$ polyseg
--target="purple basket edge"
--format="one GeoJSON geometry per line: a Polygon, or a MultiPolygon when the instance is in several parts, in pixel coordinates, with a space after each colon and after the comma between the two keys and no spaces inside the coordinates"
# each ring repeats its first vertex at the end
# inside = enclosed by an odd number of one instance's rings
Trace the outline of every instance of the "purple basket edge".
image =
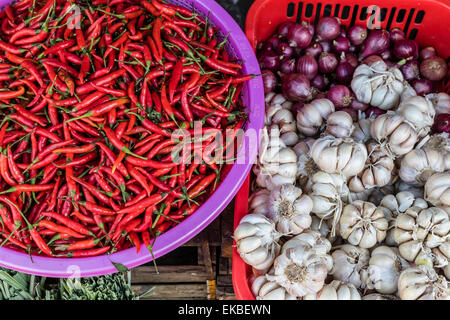
{"type": "MultiPolygon", "coordinates": [[[[77,276],[82,277],[103,275],[118,272],[112,262],[120,263],[131,269],[152,260],[152,256],[147,250],[143,248],[138,255],[134,247],[113,254],[87,258],[53,258],[37,256],[33,256],[33,263],[27,254],[5,248],[0,248],[0,266],[31,274],[50,277],[64,277],[77,276]],[[3,255],[9,256],[8,261],[4,259],[3,255]]],[[[178,225],[156,239],[154,250],[155,259],[164,255],[177,248],[191,239],[211,223],[231,201],[249,173],[257,152],[257,148],[252,148],[246,164],[235,164],[214,194],[191,216],[178,225]]],[[[222,7],[212,0],[198,0],[190,2],[195,4],[196,9],[205,12],[211,11],[210,17],[215,25],[224,31],[224,25],[230,34],[229,41],[240,59],[245,61],[243,69],[243,74],[257,74],[261,73],[256,57],[249,42],[244,33],[230,15],[222,7]]],[[[260,77],[256,77],[248,82],[248,103],[250,112],[247,129],[255,129],[259,141],[260,130],[263,126],[264,106],[264,94],[262,81],[260,77]]],[[[0,8],[13,1],[0,0],[0,8]]]]}

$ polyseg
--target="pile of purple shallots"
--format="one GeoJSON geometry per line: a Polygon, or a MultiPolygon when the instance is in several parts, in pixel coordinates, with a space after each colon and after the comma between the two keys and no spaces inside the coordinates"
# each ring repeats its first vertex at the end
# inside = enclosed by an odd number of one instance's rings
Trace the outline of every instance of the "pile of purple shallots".
{"type": "Polygon", "coordinates": [[[450,137],[450,96],[441,91],[449,75],[447,63],[433,47],[422,48],[413,40],[408,39],[401,30],[368,30],[360,25],[346,28],[335,17],[325,17],[315,25],[286,22],[278,26],[277,33],[258,45],[257,53],[263,75],[266,105],[265,126],[260,143],[257,162],[253,168],[254,175],[248,213],[240,222],[234,233],[238,251],[243,260],[252,267],[253,275],[250,284],[256,299],[332,299],[336,300],[359,299],[369,300],[400,299],[406,300],[419,299],[450,300],[450,137]]]}

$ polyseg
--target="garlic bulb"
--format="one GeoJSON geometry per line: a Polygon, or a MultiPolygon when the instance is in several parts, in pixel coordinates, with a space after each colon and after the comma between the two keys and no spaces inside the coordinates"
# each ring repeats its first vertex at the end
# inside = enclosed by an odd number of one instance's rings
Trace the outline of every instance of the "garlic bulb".
{"type": "Polygon", "coordinates": [[[421,96],[413,96],[401,102],[397,109],[397,113],[403,116],[407,122],[411,124],[417,132],[419,137],[423,137],[428,134],[434,122],[435,110],[432,102],[429,100],[421,96]]]}
{"type": "Polygon", "coordinates": [[[331,244],[329,240],[322,236],[318,231],[308,230],[303,233],[293,237],[283,244],[281,251],[281,253],[285,252],[288,248],[294,248],[298,246],[305,246],[314,250],[321,254],[327,254],[331,248],[331,244]]]}
{"type": "Polygon", "coordinates": [[[436,206],[450,206],[450,171],[445,171],[447,172],[434,174],[426,181],[424,188],[424,197],[427,201],[436,206]]]}
{"type": "Polygon", "coordinates": [[[363,296],[361,300],[399,300],[396,296],[392,295],[385,295],[376,293],[372,293],[365,296],[363,296]]]}
{"type": "Polygon", "coordinates": [[[280,137],[283,142],[288,146],[293,145],[298,142],[298,136],[296,133],[296,125],[294,117],[290,110],[282,107],[281,104],[272,104],[266,107],[265,120],[265,125],[268,126],[275,124],[279,126],[280,132],[280,137]]]}
{"type": "Polygon", "coordinates": [[[308,180],[312,177],[314,173],[318,171],[318,168],[314,161],[311,157],[310,150],[315,141],[316,140],[312,138],[308,138],[296,144],[293,149],[297,156],[297,178],[302,186],[307,184],[308,180]]]}
{"type": "Polygon", "coordinates": [[[243,217],[234,232],[234,238],[236,242],[238,252],[243,260],[248,264],[252,266],[257,270],[261,271],[265,271],[269,269],[280,250],[280,246],[277,242],[282,235],[276,231],[274,222],[261,214],[248,214],[243,217]]]}
{"type": "Polygon", "coordinates": [[[385,114],[383,114],[374,119],[371,126],[371,135],[375,140],[385,146],[389,154],[392,154],[393,157],[398,157],[407,153],[413,149],[418,137],[414,128],[400,115],[394,112],[389,111],[385,114]]]}
{"type": "Polygon", "coordinates": [[[258,153],[258,163],[252,168],[256,176],[256,182],[258,186],[271,190],[278,185],[289,183],[293,184],[295,181],[297,170],[297,157],[294,151],[285,145],[280,138],[280,134],[278,126],[272,126],[263,129],[262,136],[258,153]]]}
{"type": "Polygon", "coordinates": [[[389,194],[383,197],[378,208],[382,209],[389,224],[387,235],[385,241],[386,244],[392,246],[396,246],[398,245],[394,239],[394,235],[395,225],[398,214],[403,213],[412,206],[416,206],[422,208],[427,208],[428,206],[427,202],[421,198],[415,198],[414,194],[408,191],[402,191],[395,194],[389,194]]]}
{"type": "Polygon", "coordinates": [[[413,186],[404,182],[403,180],[399,179],[395,184],[395,188],[396,192],[406,191],[411,192],[414,196],[418,198],[422,198],[424,195],[424,191],[423,187],[421,187],[413,186]]]}
{"type": "Polygon", "coordinates": [[[393,159],[389,156],[384,148],[380,144],[373,142],[367,144],[367,149],[369,156],[366,162],[365,167],[358,175],[351,178],[348,184],[350,191],[355,192],[362,192],[367,189],[384,186],[390,183],[392,176],[392,172],[395,167],[393,159]]]}
{"type": "Polygon", "coordinates": [[[346,205],[343,209],[339,222],[340,232],[341,236],[351,244],[358,245],[362,248],[370,248],[385,239],[388,226],[388,222],[382,210],[378,208],[372,203],[358,200],[350,204],[346,205]]]}
{"type": "Polygon", "coordinates": [[[358,291],[354,285],[350,283],[346,283],[338,280],[334,280],[330,283],[325,285],[317,294],[313,295],[309,295],[305,296],[303,300],[361,300],[361,297],[358,291]]]}
{"type": "Polygon", "coordinates": [[[360,142],[364,143],[368,141],[373,138],[372,137],[370,131],[371,123],[372,125],[373,119],[371,118],[361,118],[355,123],[355,127],[352,133],[352,137],[356,142],[360,142]]]}
{"type": "Polygon", "coordinates": [[[251,194],[249,198],[249,213],[256,213],[260,214],[267,215],[268,211],[268,205],[267,205],[269,194],[270,196],[270,191],[267,189],[261,189],[251,194]]]}
{"type": "Polygon", "coordinates": [[[431,99],[435,106],[436,115],[437,114],[446,113],[450,113],[450,97],[447,93],[441,92],[439,93],[434,93],[426,95],[426,99],[427,98],[431,99]]]}
{"type": "Polygon", "coordinates": [[[363,248],[347,244],[343,245],[332,253],[332,257],[334,262],[333,270],[329,273],[333,275],[334,279],[353,284],[357,288],[364,288],[365,284],[362,278],[362,271],[366,269],[369,264],[370,254],[368,250],[363,248]]]}
{"type": "Polygon", "coordinates": [[[276,258],[274,262],[274,270],[273,275],[266,275],[267,279],[271,281],[275,281],[286,289],[289,294],[298,297],[302,297],[308,294],[316,294],[323,286],[328,273],[331,269],[333,265],[333,261],[330,255],[321,253],[314,249],[304,245],[299,245],[287,249],[276,258]]]}
{"type": "Polygon", "coordinates": [[[350,137],[355,127],[353,124],[353,120],[349,113],[342,111],[337,111],[330,114],[327,119],[325,134],[333,135],[338,138],[350,137]]]}
{"type": "Polygon", "coordinates": [[[268,209],[267,216],[275,222],[277,231],[284,234],[298,234],[310,226],[312,221],[310,213],[313,206],[313,202],[309,196],[305,194],[302,194],[302,190],[291,184],[285,184],[276,187],[271,191],[267,201],[268,209]]]}
{"type": "Polygon", "coordinates": [[[365,283],[368,289],[374,289],[378,292],[384,294],[394,294],[397,290],[397,284],[399,275],[401,271],[410,265],[402,258],[400,256],[397,248],[392,248],[385,246],[379,246],[372,251],[368,268],[363,273],[365,279],[365,283]]]}
{"type": "Polygon", "coordinates": [[[439,276],[432,267],[424,265],[418,265],[420,266],[411,267],[404,270],[400,275],[398,282],[398,287],[399,295],[402,300],[450,300],[450,292],[449,283],[443,276],[439,276]]]}
{"type": "Polygon", "coordinates": [[[304,105],[302,109],[298,112],[296,116],[297,124],[297,128],[299,132],[306,136],[313,136],[316,134],[323,124],[325,119],[335,110],[334,104],[330,100],[323,98],[325,99],[316,99],[307,104],[304,105]]]}
{"type": "Polygon", "coordinates": [[[262,275],[256,278],[255,278],[252,284],[251,288],[252,292],[257,300],[296,300],[296,298],[288,293],[287,293],[285,288],[281,287],[277,282],[267,280],[266,275],[262,275]]]}
{"type": "Polygon", "coordinates": [[[328,173],[337,173],[342,174],[346,177],[350,177],[358,174],[363,169],[368,156],[366,148],[364,144],[355,142],[352,138],[336,138],[332,136],[326,136],[316,140],[311,149],[311,156],[320,169],[328,173]]]}
{"type": "Polygon", "coordinates": [[[406,154],[401,161],[399,173],[400,178],[405,182],[411,184],[420,186],[425,184],[431,175],[435,173],[442,172],[446,169],[444,155],[441,150],[424,147],[426,148],[415,149],[406,154]]]}
{"type": "Polygon", "coordinates": [[[270,92],[265,96],[266,110],[268,106],[275,105],[280,105],[283,109],[287,109],[289,110],[292,108],[293,102],[290,101],[286,99],[286,98],[283,94],[272,92],[270,92]]]}
{"type": "Polygon", "coordinates": [[[337,225],[342,211],[343,205],[342,196],[348,195],[348,190],[345,179],[340,175],[327,173],[319,170],[312,178],[312,189],[309,195],[313,202],[312,212],[322,219],[333,219],[331,235],[334,236],[336,231],[336,225],[337,225]]]}
{"type": "Polygon", "coordinates": [[[449,236],[450,230],[450,222],[448,214],[443,210],[437,207],[423,208],[413,206],[402,213],[398,215],[394,232],[394,240],[398,243],[401,256],[408,261],[418,264],[426,264],[432,266],[435,261],[430,249],[435,248],[445,243],[449,236]]]}
{"type": "Polygon", "coordinates": [[[380,60],[373,63],[369,66],[364,64],[360,65],[355,69],[351,83],[351,87],[358,101],[386,110],[396,107],[405,88],[403,84],[404,80],[402,73],[398,68],[389,68],[384,61],[380,60]]]}

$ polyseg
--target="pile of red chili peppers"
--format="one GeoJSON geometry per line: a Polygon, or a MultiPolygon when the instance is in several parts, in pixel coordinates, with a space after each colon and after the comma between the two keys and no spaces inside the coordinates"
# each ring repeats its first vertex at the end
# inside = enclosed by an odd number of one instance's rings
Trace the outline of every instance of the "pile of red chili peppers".
{"type": "Polygon", "coordinates": [[[138,252],[143,244],[150,250],[157,236],[176,225],[193,213],[213,192],[225,174],[227,166],[203,158],[202,154],[211,152],[216,146],[214,136],[227,130],[238,131],[245,123],[244,107],[239,97],[243,83],[253,77],[241,75],[241,63],[230,58],[225,49],[226,39],[218,41],[217,30],[197,14],[184,8],[158,1],[112,0],[77,1],[55,0],[23,0],[6,7],[0,15],[0,245],[39,255],[58,257],[85,257],[109,253],[135,246],[138,252]],[[189,154],[198,161],[173,161],[171,153],[181,142],[173,138],[173,131],[183,129],[193,133],[196,120],[202,123],[200,142],[189,154]]]}

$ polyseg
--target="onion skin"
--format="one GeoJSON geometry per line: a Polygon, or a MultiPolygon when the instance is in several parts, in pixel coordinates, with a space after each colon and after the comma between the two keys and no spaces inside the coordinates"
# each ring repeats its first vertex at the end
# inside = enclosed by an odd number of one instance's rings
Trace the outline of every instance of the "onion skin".
{"type": "Polygon", "coordinates": [[[341,28],[340,23],[338,19],[334,17],[324,17],[320,18],[316,26],[316,33],[319,38],[323,40],[332,40],[336,39],[339,35],[341,31],[341,28]]]}
{"type": "Polygon", "coordinates": [[[390,31],[390,41],[394,43],[400,40],[402,40],[406,39],[406,37],[404,33],[401,29],[397,28],[395,28],[390,31]]]}
{"type": "Polygon", "coordinates": [[[367,57],[362,61],[365,64],[370,66],[373,63],[380,60],[384,60],[378,55],[371,55],[367,57]]]}
{"type": "Polygon", "coordinates": [[[341,111],[344,111],[348,113],[352,118],[354,122],[358,121],[358,115],[357,111],[352,108],[348,107],[344,108],[342,108],[341,111]]]}
{"type": "Polygon", "coordinates": [[[261,69],[267,69],[274,72],[278,70],[279,68],[280,63],[280,59],[278,55],[274,52],[266,52],[259,55],[258,60],[260,64],[261,69]]]}
{"type": "Polygon", "coordinates": [[[285,75],[282,79],[282,91],[284,95],[288,100],[297,102],[299,101],[303,102],[312,97],[311,87],[309,79],[303,75],[298,73],[292,73],[294,74],[285,75]]]}
{"type": "Polygon", "coordinates": [[[334,104],[336,110],[339,110],[347,107],[351,105],[353,98],[353,96],[350,90],[347,86],[339,84],[338,84],[330,88],[330,89],[327,94],[327,98],[334,104]]]}
{"type": "Polygon", "coordinates": [[[294,50],[288,43],[284,42],[280,42],[275,49],[275,50],[280,56],[280,58],[284,59],[292,57],[294,54],[294,50]]]}
{"type": "Polygon", "coordinates": [[[306,53],[312,54],[315,58],[318,58],[319,56],[323,51],[323,49],[320,43],[319,42],[315,42],[311,44],[303,51],[306,53]]]}
{"type": "Polygon", "coordinates": [[[283,59],[281,62],[280,67],[280,71],[284,74],[290,74],[295,72],[296,70],[296,60],[292,58],[290,59],[283,59]]]}
{"type": "Polygon", "coordinates": [[[419,64],[417,60],[412,60],[408,61],[402,66],[400,68],[405,79],[405,80],[410,81],[414,80],[415,78],[416,80],[419,75],[419,64]]]}
{"type": "Polygon", "coordinates": [[[367,118],[372,118],[372,119],[376,118],[381,115],[386,113],[386,110],[383,110],[379,108],[375,107],[371,107],[365,110],[366,119],[367,118]]]}
{"type": "Polygon", "coordinates": [[[356,99],[353,99],[351,104],[350,107],[355,110],[357,111],[359,110],[364,111],[369,107],[368,105],[361,102],[356,99]]]}
{"type": "Polygon", "coordinates": [[[389,48],[390,42],[389,36],[389,32],[385,30],[372,30],[368,36],[366,40],[363,45],[363,50],[360,55],[360,58],[363,59],[371,55],[376,55],[380,54],[389,48]]]}
{"type": "Polygon", "coordinates": [[[309,80],[311,80],[317,75],[318,71],[318,65],[313,55],[307,53],[298,59],[296,66],[296,68],[297,72],[302,74],[306,76],[309,80]]]}
{"type": "Polygon", "coordinates": [[[272,47],[272,49],[278,48],[277,47],[281,42],[280,38],[275,36],[273,36],[271,37],[267,40],[264,42],[266,43],[272,47]]]}
{"type": "Polygon", "coordinates": [[[430,46],[428,47],[426,47],[420,50],[420,54],[419,55],[421,60],[424,60],[433,57],[437,55],[436,49],[434,47],[430,46]]]}
{"type": "Polygon", "coordinates": [[[359,62],[355,55],[349,53],[344,55],[346,56],[341,60],[346,61],[349,63],[354,67],[352,68],[357,68],[359,64],[359,62]]]}
{"type": "Polygon", "coordinates": [[[417,94],[422,96],[431,93],[433,89],[433,84],[430,80],[422,78],[423,79],[418,79],[413,81],[412,83],[412,87],[413,87],[417,94]]]}
{"type": "Polygon", "coordinates": [[[295,47],[302,48],[306,48],[311,43],[312,37],[307,27],[297,24],[290,28],[287,35],[287,39],[289,43],[290,46],[295,47]]]}
{"type": "Polygon", "coordinates": [[[353,72],[354,74],[355,69],[349,62],[342,60],[341,61],[336,69],[336,79],[338,83],[346,84],[350,83],[353,77],[353,72]]]}
{"type": "Polygon", "coordinates": [[[292,106],[292,111],[295,115],[296,114],[302,110],[305,104],[304,102],[298,102],[292,106]]]}
{"type": "Polygon", "coordinates": [[[266,94],[273,91],[275,88],[277,84],[277,79],[275,75],[272,71],[266,69],[261,72],[264,87],[264,91],[265,93],[266,94]]]}
{"type": "Polygon", "coordinates": [[[409,59],[407,58],[417,59],[419,55],[419,47],[416,41],[408,39],[402,39],[404,40],[399,40],[394,43],[394,45],[393,52],[396,57],[400,59],[409,59]]]}
{"type": "Polygon", "coordinates": [[[447,74],[448,70],[447,65],[444,59],[438,56],[434,56],[429,58],[422,61],[420,65],[420,72],[422,76],[429,80],[434,81],[440,81],[444,79],[447,74]]]}
{"type": "Polygon", "coordinates": [[[380,57],[384,60],[389,60],[393,58],[393,54],[392,54],[391,50],[386,50],[380,54],[380,57]]]}
{"type": "Polygon", "coordinates": [[[348,52],[350,47],[350,41],[346,38],[342,36],[339,36],[339,37],[332,41],[332,50],[337,53],[340,54],[343,52],[348,52]]]}
{"type": "Polygon", "coordinates": [[[323,73],[330,73],[334,71],[337,67],[338,63],[338,60],[335,55],[331,53],[324,52],[319,56],[318,61],[318,63],[319,71],[323,73]]]}
{"type": "Polygon", "coordinates": [[[328,86],[329,82],[327,78],[323,75],[321,74],[317,74],[311,81],[311,85],[321,91],[325,91],[328,86]]]}
{"type": "Polygon", "coordinates": [[[444,133],[442,132],[450,133],[450,114],[446,114],[445,113],[441,114],[438,114],[435,119],[434,124],[432,128],[432,131],[436,133],[444,133]]]}
{"type": "Polygon", "coordinates": [[[296,24],[293,22],[287,21],[280,24],[277,30],[278,35],[282,37],[287,37],[288,33],[290,28],[296,24]]]}
{"type": "Polygon", "coordinates": [[[355,25],[348,29],[347,36],[351,43],[356,46],[360,45],[366,40],[368,33],[367,28],[364,27],[359,25],[355,25]]]}

